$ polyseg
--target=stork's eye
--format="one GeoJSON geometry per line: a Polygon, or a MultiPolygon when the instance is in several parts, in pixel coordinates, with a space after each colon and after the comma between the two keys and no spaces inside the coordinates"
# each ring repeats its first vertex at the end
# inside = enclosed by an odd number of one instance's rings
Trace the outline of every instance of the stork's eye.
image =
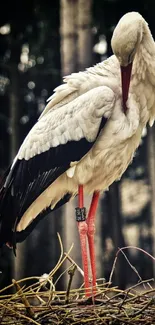
{"type": "Polygon", "coordinates": [[[133,55],[135,49],[133,49],[129,55],[128,58],[128,63],[131,63],[132,59],[132,55],[133,55]]]}

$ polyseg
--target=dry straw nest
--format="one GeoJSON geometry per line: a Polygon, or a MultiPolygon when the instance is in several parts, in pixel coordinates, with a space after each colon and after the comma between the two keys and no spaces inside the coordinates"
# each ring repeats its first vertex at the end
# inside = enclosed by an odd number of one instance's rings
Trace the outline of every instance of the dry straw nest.
{"type": "MultiPolygon", "coordinates": [[[[100,324],[110,325],[114,324],[151,325],[155,324],[155,300],[154,296],[155,288],[152,287],[154,280],[152,279],[145,281],[140,280],[137,284],[125,290],[120,290],[119,288],[112,286],[112,277],[116,264],[118,253],[115,259],[110,277],[109,282],[105,283],[103,279],[99,279],[97,287],[97,295],[85,299],[83,286],[78,289],[71,289],[72,280],[76,270],[83,272],[69,255],[71,250],[67,253],[63,253],[63,249],[60,237],[58,236],[61,248],[61,254],[58,262],[54,269],[49,274],[44,277],[25,278],[18,281],[12,280],[12,284],[0,291],[0,324],[11,325],[34,324],[38,325],[45,324],[65,324],[91,324],[95,325],[100,324]],[[57,291],[52,281],[53,276],[64,262],[67,257],[71,262],[71,266],[64,272],[68,272],[69,278],[66,291],[57,291]],[[6,295],[6,290],[12,287],[16,290],[14,294],[6,295]],[[143,286],[144,290],[139,291],[139,286],[143,286]],[[34,283],[30,285],[28,281],[32,281],[33,279],[34,283]]],[[[130,267],[133,267],[128,260],[130,267]]]]}

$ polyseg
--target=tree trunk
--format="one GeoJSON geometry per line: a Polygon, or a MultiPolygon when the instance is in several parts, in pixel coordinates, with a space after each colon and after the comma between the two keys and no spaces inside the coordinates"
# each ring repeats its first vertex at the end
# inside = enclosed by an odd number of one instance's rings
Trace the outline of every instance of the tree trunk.
{"type": "MultiPolygon", "coordinates": [[[[76,72],[77,68],[77,8],[78,0],[61,0],[60,15],[60,26],[61,48],[61,74],[62,76],[70,74],[73,72],[76,72]]],[[[78,233],[77,228],[75,216],[75,201],[73,201],[62,208],[63,219],[62,221],[64,225],[62,234],[61,234],[64,247],[65,251],[68,251],[72,244],[74,244],[74,248],[70,256],[74,256],[75,261],[78,263],[80,259],[80,253],[78,233]]],[[[78,275],[73,285],[77,285],[80,281],[78,275]]],[[[66,282],[64,284],[66,288],[67,282],[67,275],[66,278],[66,282]]],[[[68,262],[64,267],[65,269],[68,265],[68,262]]]]}
{"type": "MultiPolygon", "coordinates": [[[[122,219],[120,205],[120,201],[119,184],[118,182],[114,182],[110,187],[108,195],[108,212],[109,214],[108,218],[109,222],[109,226],[111,230],[111,235],[113,242],[115,250],[114,251],[114,257],[119,248],[124,247],[125,243],[123,234],[122,229],[122,219]]],[[[115,269],[114,276],[114,281],[116,285],[118,285],[119,288],[124,289],[126,285],[126,281],[127,281],[125,272],[124,271],[126,262],[123,255],[119,254],[117,262],[115,269]]]]}
{"type": "Polygon", "coordinates": [[[78,45],[78,70],[83,70],[87,67],[91,66],[92,62],[92,34],[91,30],[92,16],[92,0],[86,0],[88,1],[83,0],[79,0],[78,2],[77,21],[78,45]]]}
{"type": "MultiPolygon", "coordinates": [[[[154,257],[155,255],[155,124],[152,128],[148,127],[147,132],[148,130],[147,143],[147,158],[148,174],[149,182],[151,189],[151,193],[150,212],[151,219],[152,235],[152,253],[154,257]]],[[[155,278],[155,264],[153,261],[153,275],[155,278]]]]}
{"type": "MultiPolygon", "coordinates": [[[[9,149],[9,164],[11,164],[17,153],[17,151],[19,147],[19,116],[20,112],[19,101],[19,78],[17,66],[16,62],[11,62],[11,63],[8,67],[8,71],[10,76],[11,84],[9,94],[9,102],[10,106],[9,119],[10,138],[9,149]]],[[[2,269],[3,273],[3,274],[0,281],[0,288],[2,285],[2,287],[6,286],[11,283],[11,278],[15,275],[14,271],[16,267],[16,261],[13,254],[11,250],[9,253],[7,247],[3,246],[1,254],[1,259],[0,268],[2,269]],[[3,269],[4,265],[5,267],[4,272],[3,269]]]]}
{"type": "Polygon", "coordinates": [[[61,71],[62,77],[76,71],[77,67],[77,46],[76,48],[77,40],[76,24],[77,6],[77,0],[61,0],[60,11],[60,24],[61,46],[61,71]]]}
{"type": "Polygon", "coordinates": [[[10,161],[12,162],[17,153],[17,152],[19,148],[19,117],[20,113],[19,100],[19,78],[17,66],[16,64],[11,64],[10,71],[11,86],[10,93],[9,98],[10,96],[10,161]]]}
{"type": "MultiPolygon", "coordinates": [[[[92,54],[92,46],[91,37],[92,39],[90,24],[91,26],[91,15],[92,17],[91,8],[91,0],[86,1],[78,0],[61,0],[61,13],[60,18],[61,25],[60,29],[61,35],[61,58],[62,76],[69,74],[78,70],[82,70],[90,65],[91,65],[92,54]]],[[[72,243],[75,245],[71,253],[71,255],[76,262],[81,266],[81,251],[80,247],[78,230],[77,228],[75,214],[75,207],[77,207],[77,199],[69,203],[63,210],[64,218],[64,222],[65,226],[63,234],[63,241],[65,250],[69,249],[72,243]]],[[[74,280],[73,286],[78,286],[81,282],[81,277],[78,273],[74,280]]],[[[86,207],[90,199],[86,198],[85,203],[86,207]]]]}

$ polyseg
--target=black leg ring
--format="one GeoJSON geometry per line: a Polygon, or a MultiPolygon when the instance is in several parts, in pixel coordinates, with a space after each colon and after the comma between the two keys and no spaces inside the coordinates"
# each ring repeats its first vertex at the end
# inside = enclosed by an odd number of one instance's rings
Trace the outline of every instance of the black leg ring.
{"type": "Polygon", "coordinates": [[[87,220],[86,219],[86,208],[85,207],[81,208],[77,207],[76,209],[75,207],[76,213],[76,221],[79,222],[87,220]]]}

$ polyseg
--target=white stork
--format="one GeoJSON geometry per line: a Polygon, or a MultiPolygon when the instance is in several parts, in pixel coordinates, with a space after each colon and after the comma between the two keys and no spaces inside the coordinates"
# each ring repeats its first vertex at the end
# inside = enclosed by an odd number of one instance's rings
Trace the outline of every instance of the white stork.
{"type": "Polygon", "coordinates": [[[96,279],[95,254],[94,246],[95,216],[100,192],[104,191],[116,180],[120,178],[132,160],[134,153],[140,142],[142,131],[149,121],[151,126],[155,117],[155,45],[148,26],[146,22],[138,12],[131,12],[124,15],[120,20],[114,31],[111,44],[114,54],[105,61],[94,66],[83,72],[74,73],[64,79],[64,84],[55,89],[55,93],[51,98],[40,118],[26,137],[7,175],[1,191],[1,205],[0,216],[1,220],[0,245],[7,244],[15,249],[16,243],[24,240],[33,229],[39,220],[74,197],[78,194],[79,204],[76,213],[81,245],[86,295],[90,295],[88,269],[88,257],[86,245],[88,239],[90,259],[92,272],[92,283],[95,293],[96,279]],[[84,206],[83,189],[86,194],[94,193],[87,219],[84,206]]]}

